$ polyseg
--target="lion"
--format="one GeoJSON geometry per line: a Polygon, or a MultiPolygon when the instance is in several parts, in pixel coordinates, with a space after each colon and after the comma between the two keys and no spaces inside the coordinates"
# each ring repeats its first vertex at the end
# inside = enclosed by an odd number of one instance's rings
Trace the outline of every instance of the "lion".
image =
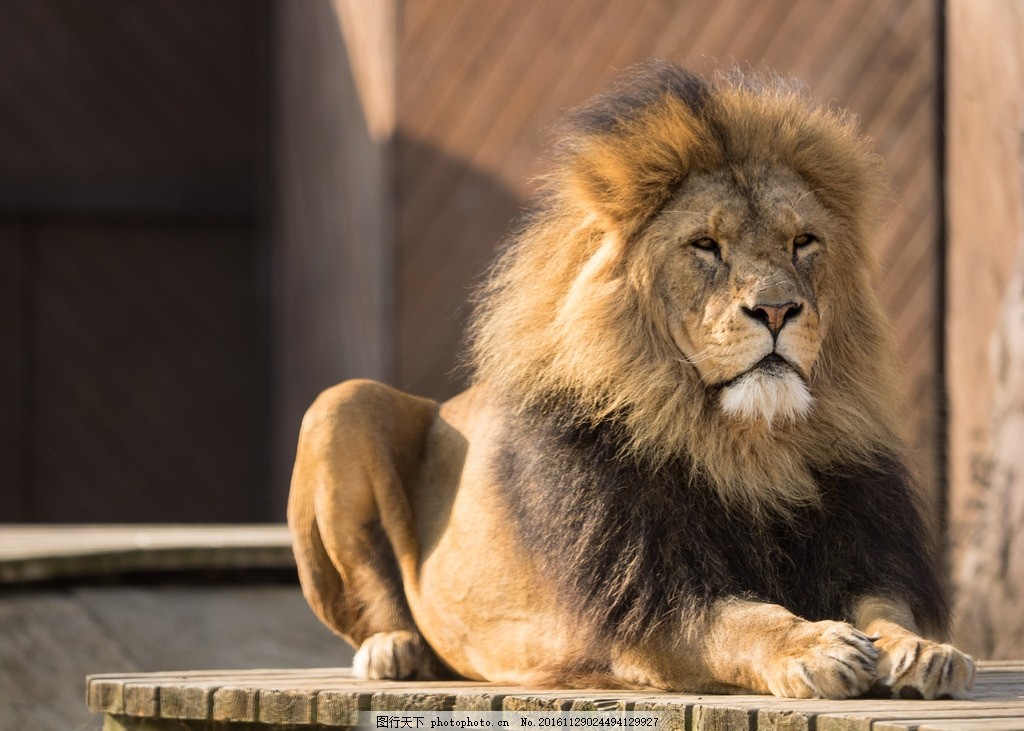
{"type": "Polygon", "coordinates": [[[935,698],[968,696],[976,673],[971,658],[943,641],[951,618],[936,559],[898,430],[896,341],[871,284],[875,273],[869,241],[889,197],[883,165],[849,113],[818,103],[792,81],[730,73],[701,77],[666,61],[646,62],[567,118],[536,205],[514,228],[476,300],[468,347],[469,389],[442,404],[366,380],[348,381],[319,395],[302,422],[288,510],[302,590],[320,620],[356,647],[355,673],[370,679],[466,678],[541,687],[640,688],[839,699],[866,695],[935,698]]]}

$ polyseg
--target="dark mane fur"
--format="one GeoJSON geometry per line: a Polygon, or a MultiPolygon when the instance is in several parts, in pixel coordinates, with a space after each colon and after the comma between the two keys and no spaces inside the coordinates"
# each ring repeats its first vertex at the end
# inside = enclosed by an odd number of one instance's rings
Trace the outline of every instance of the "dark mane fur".
{"type": "Polygon", "coordinates": [[[671,95],[684,102],[693,113],[699,114],[707,102],[709,91],[707,83],[698,75],[669,62],[653,59],[634,68],[612,83],[608,90],[592,98],[583,106],[566,116],[564,124],[566,130],[583,131],[589,134],[612,134],[619,128],[629,124],[633,117],[659,103],[665,95],[671,95]]]}
{"type": "Polygon", "coordinates": [[[623,453],[621,432],[614,422],[581,425],[569,403],[552,401],[510,421],[495,468],[507,490],[508,506],[527,550],[536,556],[543,572],[554,579],[565,602],[588,627],[607,639],[635,641],[672,622],[694,632],[715,599],[733,595],[777,603],[808,620],[849,620],[853,601],[866,593],[908,600],[923,632],[941,634],[947,629],[948,609],[912,483],[905,466],[892,454],[878,454],[872,467],[833,465],[814,472],[821,495],[820,505],[796,508],[790,517],[768,517],[758,522],[742,511],[729,512],[706,480],[682,458],[655,470],[623,453]]]}

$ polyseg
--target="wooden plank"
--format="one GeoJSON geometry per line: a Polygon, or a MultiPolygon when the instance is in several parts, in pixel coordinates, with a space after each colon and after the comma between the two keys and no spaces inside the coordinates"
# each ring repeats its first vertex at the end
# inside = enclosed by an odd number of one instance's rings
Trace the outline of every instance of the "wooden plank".
{"type": "Polygon", "coordinates": [[[370,710],[396,710],[401,711],[412,710],[449,711],[453,709],[456,698],[454,694],[447,692],[403,692],[384,691],[373,694],[370,704],[370,710]]]}
{"type": "Polygon", "coordinates": [[[953,721],[927,722],[917,727],[917,731],[1021,731],[1024,727],[1024,714],[1015,718],[997,719],[980,718],[967,721],[953,721]]]}
{"type": "MultiPolygon", "coordinates": [[[[161,718],[236,721],[260,721],[265,716],[275,721],[289,720],[285,708],[289,706],[298,708],[294,699],[299,695],[313,696],[317,691],[310,688],[329,687],[334,684],[348,685],[352,682],[350,670],[325,668],[309,670],[195,671],[185,673],[154,673],[141,676],[160,688],[159,714],[161,718]],[[293,694],[291,699],[275,697],[278,693],[293,694]]],[[[126,685],[130,680],[122,676],[92,676],[89,680],[90,689],[94,683],[126,685]]],[[[310,722],[311,714],[296,709],[294,723],[310,722]]]]}
{"type": "Polygon", "coordinates": [[[1021,708],[972,710],[942,710],[879,714],[873,718],[873,724],[871,728],[878,731],[901,731],[951,722],[957,723],[964,722],[971,722],[983,728],[982,722],[993,720],[1019,719],[1024,713],[1021,708]]]}
{"type": "Polygon", "coordinates": [[[269,689],[259,693],[257,720],[264,723],[312,724],[316,719],[316,691],[308,689],[269,689]]]}
{"type": "Polygon", "coordinates": [[[259,711],[258,704],[259,690],[248,688],[241,689],[237,688],[218,688],[214,693],[212,717],[216,720],[231,722],[244,721],[250,721],[256,719],[259,711]]]}
{"type": "Polygon", "coordinates": [[[315,696],[319,688],[338,683],[345,685],[350,682],[336,669],[300,671],[264,670],[238,673],[202,671],[183,674],[160,683],[160,718],[311,724],[315,716],[315,696]]]}
{"type": "Polygon", "coordinates": [[[693,706],[685,703],[677,703],[669,704],[662,701],[652,700],[639,700],[634,702],[633,707],[638,711],[656,711],[662,715],[663,723],[667,729],[682,731],[690,731],[693,727],[693,706]]]}
{"type": "Polygon", "coordinates": [[[348,690],[322,690],[317,695],[317,718],[320,723],[344,726],[355,726],[360,722],[359,714],[370,710],[372,694],[350,689],[348,690]]]}
{"type": "Polygon", "coordinates": [[[601,711],[628,711],[634,702],[626,698],[606,697],[597,697],[595,698],[582,698],[574,701],[569,710],[572,712],[601,711]]]}
{"type": "Polygon", "coordinates": [[[123,709],[126,714],[135,716],[156,717],[160,716],[159,695],[159,684],[151,682],[133,682],[125,683],[123,687],[123,709]]]}
{"type": "Polygon", "coordinates": [[[927,719],[971,719],[1015,716],[1021,713],[1021,703],[992,704],[984,703],[975,703],[952,708],[916,708],[892,709],[884,707],[868,711],[852,711],[844,713],[824,713],[816,717],[816,728],[820,731],[872,731],[878,728],[880,723],[908,723],[915,720],[919,723],[927,719]]]}
{"type": "Polygon", "coordinates": [[[211,718],[220,721],[257,721],[269,723],[312,723],[316,718],[317,695],[323,687],[348,687],[354,682],[348,669],[326,669],[320,672],[310,671],[297,675],[282,671],[275,673],[269,670],[263,675],[250,677],[244,683],[230,679],[214,690],[211,718]]]}
{"type": "Polygon", "coordinates": [[[125,710],[124,688],[129,681],[121,677],[106,678],[98,677],[89,677],[87,681],[86,704],[91,711],[112,714],[122,714],[125,710]]]}
{"type": "Polygon", "coordinates": [[[786,710],[773,710],[761,709],[756,712],[756,728],[760,731],[810,731],[815,728],[813,718],[808,718],[805,712],[786,710]]]}
{"type": "Polygon", "coordinates": [[[536,711],[567,711],[572,703],[572,699],[554,696],[520,695],[507,695],[503,700],[503,710],[515,712],[536,711]]]}
{"type": "Polygon", "coordinates": [[[311,723],[319,717],[317,709],[318,695],[326,689],[349,689],[362,682],[352,678],[350,670],[346,669],[325,669],[319,672],[307,671],[300,674],[267,671],[264,675],[249,677],[244,683],[230,679],[215,690],[213,695],[212,718],[219,721],[247,721],[303,723],[311,723]]]}
{"type": "Polygon", "coordinates": [[[504,698],[515,689],[510,687],[505,689],[496,688],[485,691],[461,692],[456,692],[452,710],[457,711],[502,711],[504,698]]]}
{"type": "Polygon", "coordinates": [[[756,709],[731,706],[721,706],[705,704],[698,704],[694,707],[692,720],[694,731],[749,731],[754,725],[757,715],[756,709]]]}
{"type": "Polygon", "coordinates": [[[379,709],[384,703],[384,694],[397,694],[402,687],[411,692],[427,707],[435,708],[440,707],[457,711],[503,711],[505,698],[523,689],[517,687],[486,683],[444,683],[437,686],[443,690],[428,692],[430,685],[412,682],[400,684],[389,684],[387,690],[381,692],[379,684],[375,688],[372,683],[363,683],[343,689],[321,689],[317,696],[317,718],[319,722],[340,725],[353,725],[357,723],[359,713],[379,709]]]}
{"type": "MultiPolygon", "coordinates": [[[[172,721],[117,715],[105,715],[102,731],[206,731],[203,722],[198,722],[194,724],[177,721],[172,721]]],[[[244,729],[237,729],[233,731],[247,731],[244,729]]]]}

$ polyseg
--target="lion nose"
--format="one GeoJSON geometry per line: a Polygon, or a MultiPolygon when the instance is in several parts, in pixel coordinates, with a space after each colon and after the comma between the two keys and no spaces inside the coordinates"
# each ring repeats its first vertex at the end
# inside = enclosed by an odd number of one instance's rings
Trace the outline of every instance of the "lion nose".
{"type": "Polygon", "coordinates": [[[779,304],[766,304],[760,303],[751,308],[744,306],[743,311],[750,317],[761,322],[771,331],[773,338],[777,336],[786,323],[794,318],[800,313],[802,306],[794,302],[787,302],[779,304]]]}

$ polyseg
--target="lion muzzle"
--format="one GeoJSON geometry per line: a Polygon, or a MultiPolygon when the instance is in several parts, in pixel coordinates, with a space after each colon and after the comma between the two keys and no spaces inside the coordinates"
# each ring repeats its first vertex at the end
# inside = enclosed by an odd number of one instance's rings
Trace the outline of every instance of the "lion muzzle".
{"type": "Polygon", "coordinates": [[[770,424],[791,422],[804,417],[809,413],[813,403],[813,398],[804,380],[782,357],[772,353],[746,372],[723,387],[720,394],[720,404],[723,411],[728,416],[744,420],[762,419],[770,424]]]}

